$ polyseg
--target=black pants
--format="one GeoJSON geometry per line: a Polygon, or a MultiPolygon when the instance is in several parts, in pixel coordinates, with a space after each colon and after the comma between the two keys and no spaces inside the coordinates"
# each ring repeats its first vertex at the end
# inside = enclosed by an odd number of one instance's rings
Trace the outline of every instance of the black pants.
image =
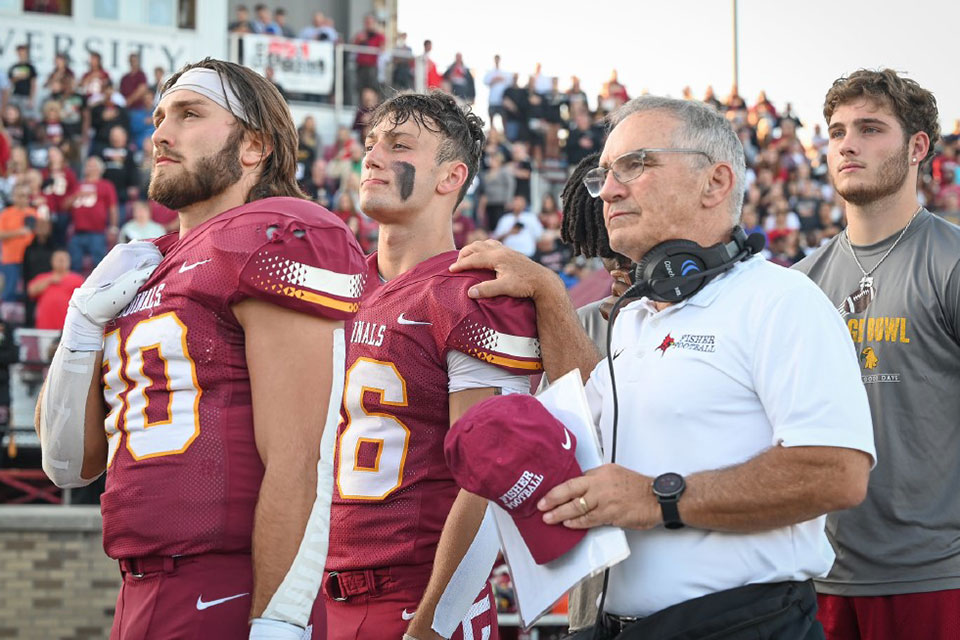
{"type": "MultiPolygon", "coordinates": [[[[816,619],[816,596],[812,581],[749,585],[708,595],[674,605],[622,628],[618,622],[608,617],[604,618],[597,639],[602,640],[734,640],[824,640],[823,628],[816,619]]],[[[595,630],[591,627],[570,636],[568,640],[591,640],[595,630]]]]}

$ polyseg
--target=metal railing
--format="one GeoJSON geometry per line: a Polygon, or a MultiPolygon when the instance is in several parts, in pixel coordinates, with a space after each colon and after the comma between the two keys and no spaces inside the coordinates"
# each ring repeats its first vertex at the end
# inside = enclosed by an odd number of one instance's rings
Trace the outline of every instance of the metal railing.
{"type": "Polygon", "coordinates": [[[384,79],[392,77],[393,66],[399,62],[408,64],[411,59],[415,62],[413,75],[414,83],[413,89],[418,92],[423,92],[426,88],[426,67],[423,56],[415,56],[403,50],[396,50],[382,51],[374,47],[345,43],[338,43],[335,47],[335,85],[334,106],[337,120],[339,123],[345,103],[344,99],[346,94],[344,83],[348,70],[354,79],[356,75],[355,61],[353,66],[347,64],[346,54],[376,54],[378,58],[378,78],[381,86],[390,86],[384,79]]]}

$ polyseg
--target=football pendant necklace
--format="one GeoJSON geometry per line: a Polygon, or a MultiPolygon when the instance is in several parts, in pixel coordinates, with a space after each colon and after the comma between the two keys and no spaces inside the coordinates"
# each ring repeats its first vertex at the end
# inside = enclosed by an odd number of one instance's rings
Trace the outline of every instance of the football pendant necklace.
{"type": "Polygon", "coordinates": [[[876,294],[876,290],[874,287],[874,279],[872,275],[897,246],[911,225],[913,221],[923,208],[922,204],[912,216],[895,241],[874,266],[869,271],[865,270],[856,253],[849,238],[849,226],[844,229],[844,236],[848,248],[853,258],[862,274],[859,284],[860,292],[861,296],[869,296],[871,300],[876,294]]]}

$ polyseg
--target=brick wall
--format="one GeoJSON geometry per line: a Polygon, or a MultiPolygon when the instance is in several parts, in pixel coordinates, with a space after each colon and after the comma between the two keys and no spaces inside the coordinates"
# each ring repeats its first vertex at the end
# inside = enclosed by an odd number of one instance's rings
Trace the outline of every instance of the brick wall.
{"type": "Polygon", "coordinates": [[[99,506],[0,506],[0,639],[41,640],[98,640],[108,638],[120,581],[117,564],[105,556],[102,548],[99,506]]]}

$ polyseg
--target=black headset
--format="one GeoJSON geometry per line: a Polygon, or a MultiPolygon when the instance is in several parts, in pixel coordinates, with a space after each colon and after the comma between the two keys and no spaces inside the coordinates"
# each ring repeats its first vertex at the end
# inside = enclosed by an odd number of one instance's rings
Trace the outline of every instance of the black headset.
{"type": "Polygon", "coordinates": [[[732,229],[732,241],[704,247],[690,240],[668,240],[655,246],[637,263],[631,278],[633,285],[622,297],[627,299],[645,296],[658,302],[677,303],[699,292],[710,280],[763,249],[766,240],[762,234],[756,233],[747,236],[741,227],[737,226],[732,229]]]}
{"type": "MultiPolygon", "coordinates": [[[[741,226],[734,226],[731,241],[703,247],[693,241],[676,239],[662,242],[650,249],[636,265],[631,274],[632,285],[616,302],[610,312],[606,338],[607,350],[607,359],[613,396],[613,411],[611,453],[611,464],[616,462],[617,437],[619,410],[612,350],[612,330],[618,311],[623,304],[644,296],[659,302],[675,303],[685,300],[699,291],[713,278],[761,251],[765,245],[765,236],[759,232],[747,236],[741,226]]],[[[604,578],[592,637],[596,640],[600,631],[609,577],[609,568],[604,573],[604,578]]]]}

